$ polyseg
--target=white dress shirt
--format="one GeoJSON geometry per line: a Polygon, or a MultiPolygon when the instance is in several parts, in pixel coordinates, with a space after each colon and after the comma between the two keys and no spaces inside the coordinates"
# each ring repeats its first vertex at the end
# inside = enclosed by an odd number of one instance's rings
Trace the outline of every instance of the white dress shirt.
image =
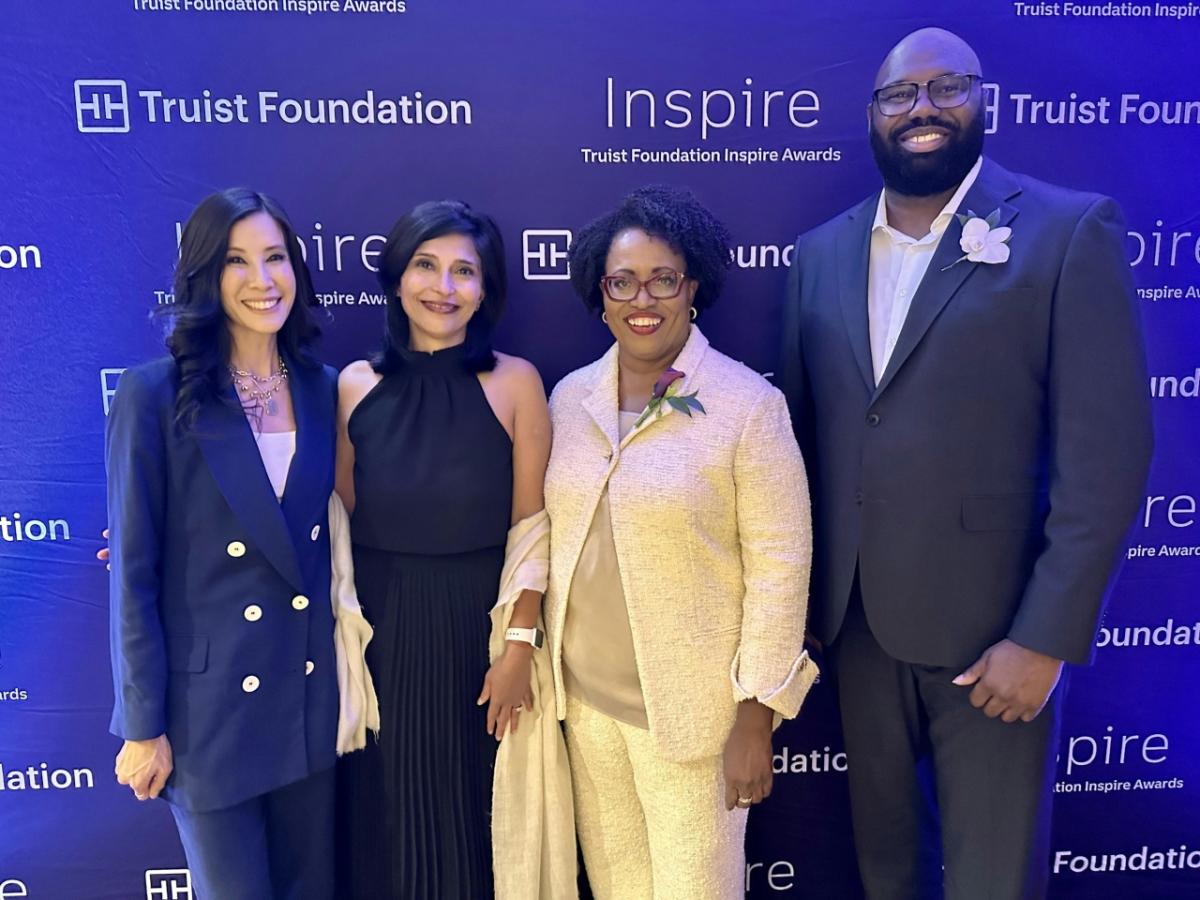
{"type": "MultiPolygon", "coordinates": [[[[887,222],[886,189],[881,191],[872,230],[869,256],[868,301],[869,330],[874,380],[878,384],[891,356],[909,311],[913,297],[926,272],[943,234],[978,175],[982,164],[982,155],[968,173],[956,191],[933,221],[929,233],[917,240],[891,227],[887,222]]],[[[979,211],[983,216],[989,211],[979,211]]]]}

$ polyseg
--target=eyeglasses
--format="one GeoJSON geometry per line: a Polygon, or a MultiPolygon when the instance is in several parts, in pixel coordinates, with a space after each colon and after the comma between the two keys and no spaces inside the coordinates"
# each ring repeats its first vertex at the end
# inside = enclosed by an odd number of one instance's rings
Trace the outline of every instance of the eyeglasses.
{"type": "Polygon", "coordinates": [[[937,109],[949,109],[961,106],[969,99],[973,83],[981,77],[973,74],[946,74],[922,83],[904,82],[887,85],[873,92],[873,101],[884,116],[895,116],[904,114],[915,108],[922,88],[926,88],[930,103],[937,109]]]}
{"type": "Polygon", "coordinates": [[[609,299],[615,302],[627,302],[635,299],[643,287],[651,298],[659,300],[671,299],[679,295],[687,278],[684,273],[672,270],[661,272],[644,282],[627,275],[607,275],[600,278],[600,285],[609,299]]]}

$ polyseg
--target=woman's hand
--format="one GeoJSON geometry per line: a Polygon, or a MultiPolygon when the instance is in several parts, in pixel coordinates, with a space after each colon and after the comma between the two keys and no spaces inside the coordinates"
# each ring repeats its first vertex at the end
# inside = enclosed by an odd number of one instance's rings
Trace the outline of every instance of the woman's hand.
{"type": "Polygon", "coordinates": [[[739,703],[735,722],[724,747],[723,764],[725,787],[725,804],[728,811],[737,807],[745,808],[759,803],[770,795],[773,780],[772,763],[772,738],[773,710],[756,701],[749,700],[739,703]]]}
{"type": "Polygon", "coordinates": [[[533,646],[523,642],[507,642],[505,651],[490,668],[485,677],[482,691],[476,705],[489,702],[487,714],[487,732],[500,741],[509,727],[516,733],[520,713],[524,707],[532,707],[532,695],[530,687],[533,646]]]}
{"type": "Polygon", "coordinates": [[[157,798],[173,770],[173,756],[168,737],[164,734],[156,738],[136,741],[126,740],[116,758],[115,773],[120,784],[127,785],[132,789],[136,798],[141,801],[157,798]]]}

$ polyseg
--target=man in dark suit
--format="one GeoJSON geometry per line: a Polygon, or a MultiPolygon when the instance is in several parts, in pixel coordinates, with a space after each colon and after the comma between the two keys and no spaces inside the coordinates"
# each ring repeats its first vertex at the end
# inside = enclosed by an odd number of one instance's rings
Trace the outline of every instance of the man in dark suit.
{"type": "Polygon", "coordinates": [[[856,843],[864,883],[870,899],[945,897],[960,900],[1042,897],[1046,891],[1050,807],[1064,663],[1087,664],[1104,597],[1142,494],[1152,443],[1145,369],[1120,211],[1111,199],[1062,189],[1013,173],[982,157],[981,69],[976,55],[960,38],[939,29],[923,29],[904,38],[883,61],[868,110],[870,139],[885,189],[797,240],[787,299],[783,378],[809,467],[814,508],[813,606],[818,637],[827,645],[843,713],[856,843]],[[929,798],[917,769],[931,762],[937,799],[929,798]]]}

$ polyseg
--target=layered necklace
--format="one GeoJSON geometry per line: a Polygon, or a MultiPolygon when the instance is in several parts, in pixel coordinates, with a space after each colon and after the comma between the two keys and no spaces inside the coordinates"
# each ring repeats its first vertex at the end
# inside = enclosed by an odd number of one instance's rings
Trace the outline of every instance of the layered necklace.
{"type": "Polygon", "coordinates": [[[279,412],[276,395],[288,380],[288,370],[281,356],[276,371],[265,376],[259,376],[252,372],[230,366],[229,370],[234,384],[244,406],[263,412],[269,416],[274,416],[279,412]]]}

